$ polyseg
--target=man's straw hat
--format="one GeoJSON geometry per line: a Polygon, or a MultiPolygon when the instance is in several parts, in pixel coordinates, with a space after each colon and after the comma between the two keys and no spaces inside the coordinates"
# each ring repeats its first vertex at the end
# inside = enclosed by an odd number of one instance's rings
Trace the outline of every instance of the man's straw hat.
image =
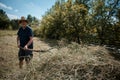
{"type": "Polygon", "coordinates": [[[22,21],[26,21],[24,22],[28,23],[27,18],[26,20],[24,16],[23,15],[19,21],[20,24],[22,21]]]}

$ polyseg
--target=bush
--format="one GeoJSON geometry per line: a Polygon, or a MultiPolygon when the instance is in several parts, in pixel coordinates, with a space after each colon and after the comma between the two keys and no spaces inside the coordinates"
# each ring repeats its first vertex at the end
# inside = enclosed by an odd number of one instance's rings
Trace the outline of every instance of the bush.
{"type": "Polygon", "coordinates": [[[33,30],[34,36],[43,38],[43,36],[41,30],[38,28],[37,28],[33,30]]]}

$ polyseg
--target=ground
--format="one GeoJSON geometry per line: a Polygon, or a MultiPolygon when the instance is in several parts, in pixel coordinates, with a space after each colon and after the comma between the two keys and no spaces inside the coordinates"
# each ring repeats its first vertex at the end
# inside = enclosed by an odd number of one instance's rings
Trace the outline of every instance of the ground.
{"type": "Polygon", "coordinates": [[[62,41],[58,41],[59,43],[55,42],[57,41],[44,40],[40,39],[41,38],[34,37],[34,49],[41,50],[47,50],[51,48],[54,48],[50,50],[51,52],[40,53],[40,52],[33,52],[34,56],[28,68],[25,64],[23,68],[24,69],[19,69],[18,64],[18,50],[16,42],[16,31],[0,30],[0,74],[0,80],[119,80],[120,78],[120,64],[119,60],[115,60],[114,57],[109,54],[110,52],[105,49],[104,47],[98,46],[88,46],[86,45],[82,46],[75,43],[70,44],[66,46],[66,45],[67,44],[62,41]]]}
{"type": "MultiPolygon", "coordinates": [[[[22,71],[25,75],[26,74],[25,71],[25,67],[26,67],[25,65],[23,71],[19,69],[18,64],[18,51],[19,49],[17,48],[16,37],[17,37],[16,35],[17,31],[13,31],[3,30],[5,31],[0,30],[0,46],[1,44],[0,49],[0,80],[3,78],[3,80],[5,79],[6,80],[15,80],[13,79],[17,80],[18,77],[18,80],[22,71]]],[[[49,45],[39,39],[40,38],[34,37],[34,49],[39,50],[46,50],[50,48],[49,45]]],[[[41,53],[34,53],[33,61],[39,60],[39,54],[41,53]]],[[[27,70],[26,71],[27,73],[27,70]]]]}

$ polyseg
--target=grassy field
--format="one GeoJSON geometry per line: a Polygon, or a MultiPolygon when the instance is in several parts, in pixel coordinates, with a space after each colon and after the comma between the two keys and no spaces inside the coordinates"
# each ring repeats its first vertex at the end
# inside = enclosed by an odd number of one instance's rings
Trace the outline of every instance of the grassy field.
{"type": "Polygon", "coordinates": [[[7,76],[9,76],[15,67],[14,65],[16,65],[17,61],[16,63],[17,59],[16,61],[17,53],[18,48],[17,50],[15,43],[16,45],[15,39],[16,41],[16,37],[14,36],[16,32],[14,31],[10,31],[10,32],[6,30],[4,31],[0,30],[0,46],[1,44],[0,49],[0,78],[4,80],[5,78],[6,80],[7,76]]]}
{"type": "Polygon", "coordinates": [[[16,29],[15,31],[11,30],[0,30],[0,36],[12,36],[17,34],[17,33],[16,29]]]}
{"type": "Polygon", "coordinates": [[[116,60],[109,54],[110,52],[103,47],[99,46],[88,46],[86,45],[82,46],[75,43],[67,44],[65,42],[61,41],[57,41],[56,40],[57,44],[55,42],[51,41],[43,41],[40,39],[36,37],[34,37],[34,49],[39,49],[46,50],[52,47],[53,49],[48,52],[42,53],[38,53],[34,52],[34,56],[32,61],[28,69],[25,64],[23,69],[19,69],[18,66],[18,59],[17,52],[18,54],[18,49],[16,46],[16,35],[17,31],[13,31],[3,30],[5,31],[0,30],[0,74],[0,80],[119,80],[120,78],[120,61],[116,60]]]}

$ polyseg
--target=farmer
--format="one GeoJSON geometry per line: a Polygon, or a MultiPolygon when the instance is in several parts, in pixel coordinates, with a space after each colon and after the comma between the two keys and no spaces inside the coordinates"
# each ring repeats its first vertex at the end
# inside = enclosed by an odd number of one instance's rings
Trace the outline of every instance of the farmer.
{"type": "Polygon", "coordinates": [[[24,18],[22,15],[21,20],[19,20],[19,23],[21,27],[19,29],[17,33],[17,45],[19,49],[18,55],[19,59],[19,68],[22,68],[23,66],[23,62],[25,58],[26,64],[30,64],[29,63],[33,56],[32,51],[26,50],[29,49],[33,49],[33,34],[32,29],[28,26],[28,22],[25,18],[25,17],[24,18]]]}

